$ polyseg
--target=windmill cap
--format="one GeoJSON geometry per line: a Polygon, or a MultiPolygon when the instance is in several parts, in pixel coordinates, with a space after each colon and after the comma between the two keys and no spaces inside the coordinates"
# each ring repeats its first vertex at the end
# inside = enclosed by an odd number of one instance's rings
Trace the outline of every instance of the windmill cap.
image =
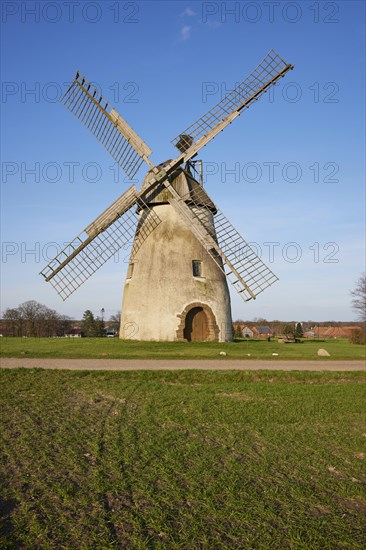
{"type": "MultiPolygon", "coordinates": [[[[217,213],[217,208],[206,192],[197,180],[195,180],[191,173],[187,170],[180,167],[169,176],[169,182],[175,190],[184,200],[187,204],[191,204],[200,207],[206,207],[214,213],[217,213]]],[[[143,200],[149,205],[163,204],[167,204],[171,195],[168,189],[163,184],[159,184],[151,191],[147,194],[142,196],[143,200]]],[[[146,188],[153,172],[149,171],[145,177],[142,184],[142,191],[146,188]]],[[[172,161],[168,160],[157,167],[159,168],[163,168],[172,161]]]]}

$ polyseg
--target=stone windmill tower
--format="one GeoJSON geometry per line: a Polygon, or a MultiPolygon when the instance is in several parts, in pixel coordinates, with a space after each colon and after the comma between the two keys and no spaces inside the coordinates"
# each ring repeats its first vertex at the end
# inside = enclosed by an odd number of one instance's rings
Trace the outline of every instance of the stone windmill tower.
{"type": "Polygon", "coordinates": [[[150,168],[139,191],[133,185],[77,236],[41,273],[55,288],[64,300],[71,294],[124,245],[133,243],[124,291],[120,337],[142,340],[199,340],[220,341],[231,340],[231,311],[227,279],[235,288],[245,301],[252,299],[278,279],[255,253],[212,201],[203,187],[192,175],[192,158],[207,144],[293,67],[271,50],[255,70],[217,105],[172,141],[179,151],[178,157],[155,166],[148,158],[152,151],[117,112],[98,94],[96,89],[78,72],[62,101],[94,134],[128,176],[133,178],[144,161],[150,168]]]}
{"type": "MultiPolygon", "coordinates": [[[[232,340],[232,329],[230,299],[227,280],[222,270],[207,252],[178,213],[168,202],[172,197],[170,192],[164,185],[160,185],[151,192],[144,195],[144,201],[154,211],[161,221],[159,225],[143,243],[137,252],[132,254],[125,285],[122,308],[121,337],[133,336],[143,340],[232,340]]],[[[216,234],[214,220],[217,209],[204,190],[187,169],[178,168],[172,176],[170,185],[183,199],[186,205],[201,216],[205,229],[215,238],[216,234]]],[[[151,173],[146,176],[142,187],[142,192],[151,173]]],[[[138,239],[140,227],[136,234],[138,239]]]]}

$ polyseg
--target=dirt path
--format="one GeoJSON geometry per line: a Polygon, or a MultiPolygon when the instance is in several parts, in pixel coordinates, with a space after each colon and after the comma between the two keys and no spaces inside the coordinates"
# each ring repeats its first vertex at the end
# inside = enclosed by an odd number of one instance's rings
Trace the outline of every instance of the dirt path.
{"type": "Polygon", "coordinates": [[[121,371],[144,370],[179,370],[183,369],[220,370],[281,370],[288,371],[292,370],[311,371],[366,371],[365,361],[351,360],[334,361],[330,360],[308,361],[294,360],[283,361],[279,360],[214,360],[130,360],[108,359],[64,359],[44,358],[40,359],[34,358],[0,358],[0,368],[35,368],[81,370],[108,370],[121,371]]]}

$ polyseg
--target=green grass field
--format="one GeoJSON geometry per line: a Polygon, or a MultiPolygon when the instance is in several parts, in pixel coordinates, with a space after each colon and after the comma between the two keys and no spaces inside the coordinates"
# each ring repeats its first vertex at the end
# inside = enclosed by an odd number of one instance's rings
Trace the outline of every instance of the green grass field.
{"type": "Polygon", "coordinates": [[[1,356],[14,357],[27,357],[40,358],[44,357],[67,358],[102,358],[135,359],[267,359],[279,360],[296,359],[311,360],[315,359],[322,360],[365,359],[365,346],[352,344],[346,340],[307,341],[297,344],[281,344],[276,341],[258,340],[242,340],[231,343],[213,343],[205,342],[201,343],[153,342],[143,342],[105,338],[60,339],[46,338],[0,338],[1,356]],[[325,348],[330,354],[329,358],[318,357],[317,352],[319,348],[325,348]],[[219,356],[220,351],[225,351],[227,356],[219,356]]]}
{"type": "Polygon", "coordinates": [[[162,371],[157,372],[74,372],[37,369],[2,369],[1,373],[1,470],[2,548],[69,549],[228,549],[362,549],[366,541],[362,530],[366,509],[365,486],[366,431],[364,410],[365,392],[363,373],[257,372],[162,371]]]}

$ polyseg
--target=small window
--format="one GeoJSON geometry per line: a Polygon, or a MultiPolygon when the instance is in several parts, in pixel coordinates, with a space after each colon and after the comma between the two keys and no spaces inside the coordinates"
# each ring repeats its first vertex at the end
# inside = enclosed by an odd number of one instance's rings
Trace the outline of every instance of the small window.
{"type": "Polygon", "coordinates": [[[130,263],[128,267],[127,274],[127,278],[132,278],[134,268],[134,264],[132,263],[130,263]]]}
{"type": "Polygon", "coordinates": [[[202,277],[202,262],[198,260],[193,260],[192,263],[192,267],[193,277],[202,277]]]}

